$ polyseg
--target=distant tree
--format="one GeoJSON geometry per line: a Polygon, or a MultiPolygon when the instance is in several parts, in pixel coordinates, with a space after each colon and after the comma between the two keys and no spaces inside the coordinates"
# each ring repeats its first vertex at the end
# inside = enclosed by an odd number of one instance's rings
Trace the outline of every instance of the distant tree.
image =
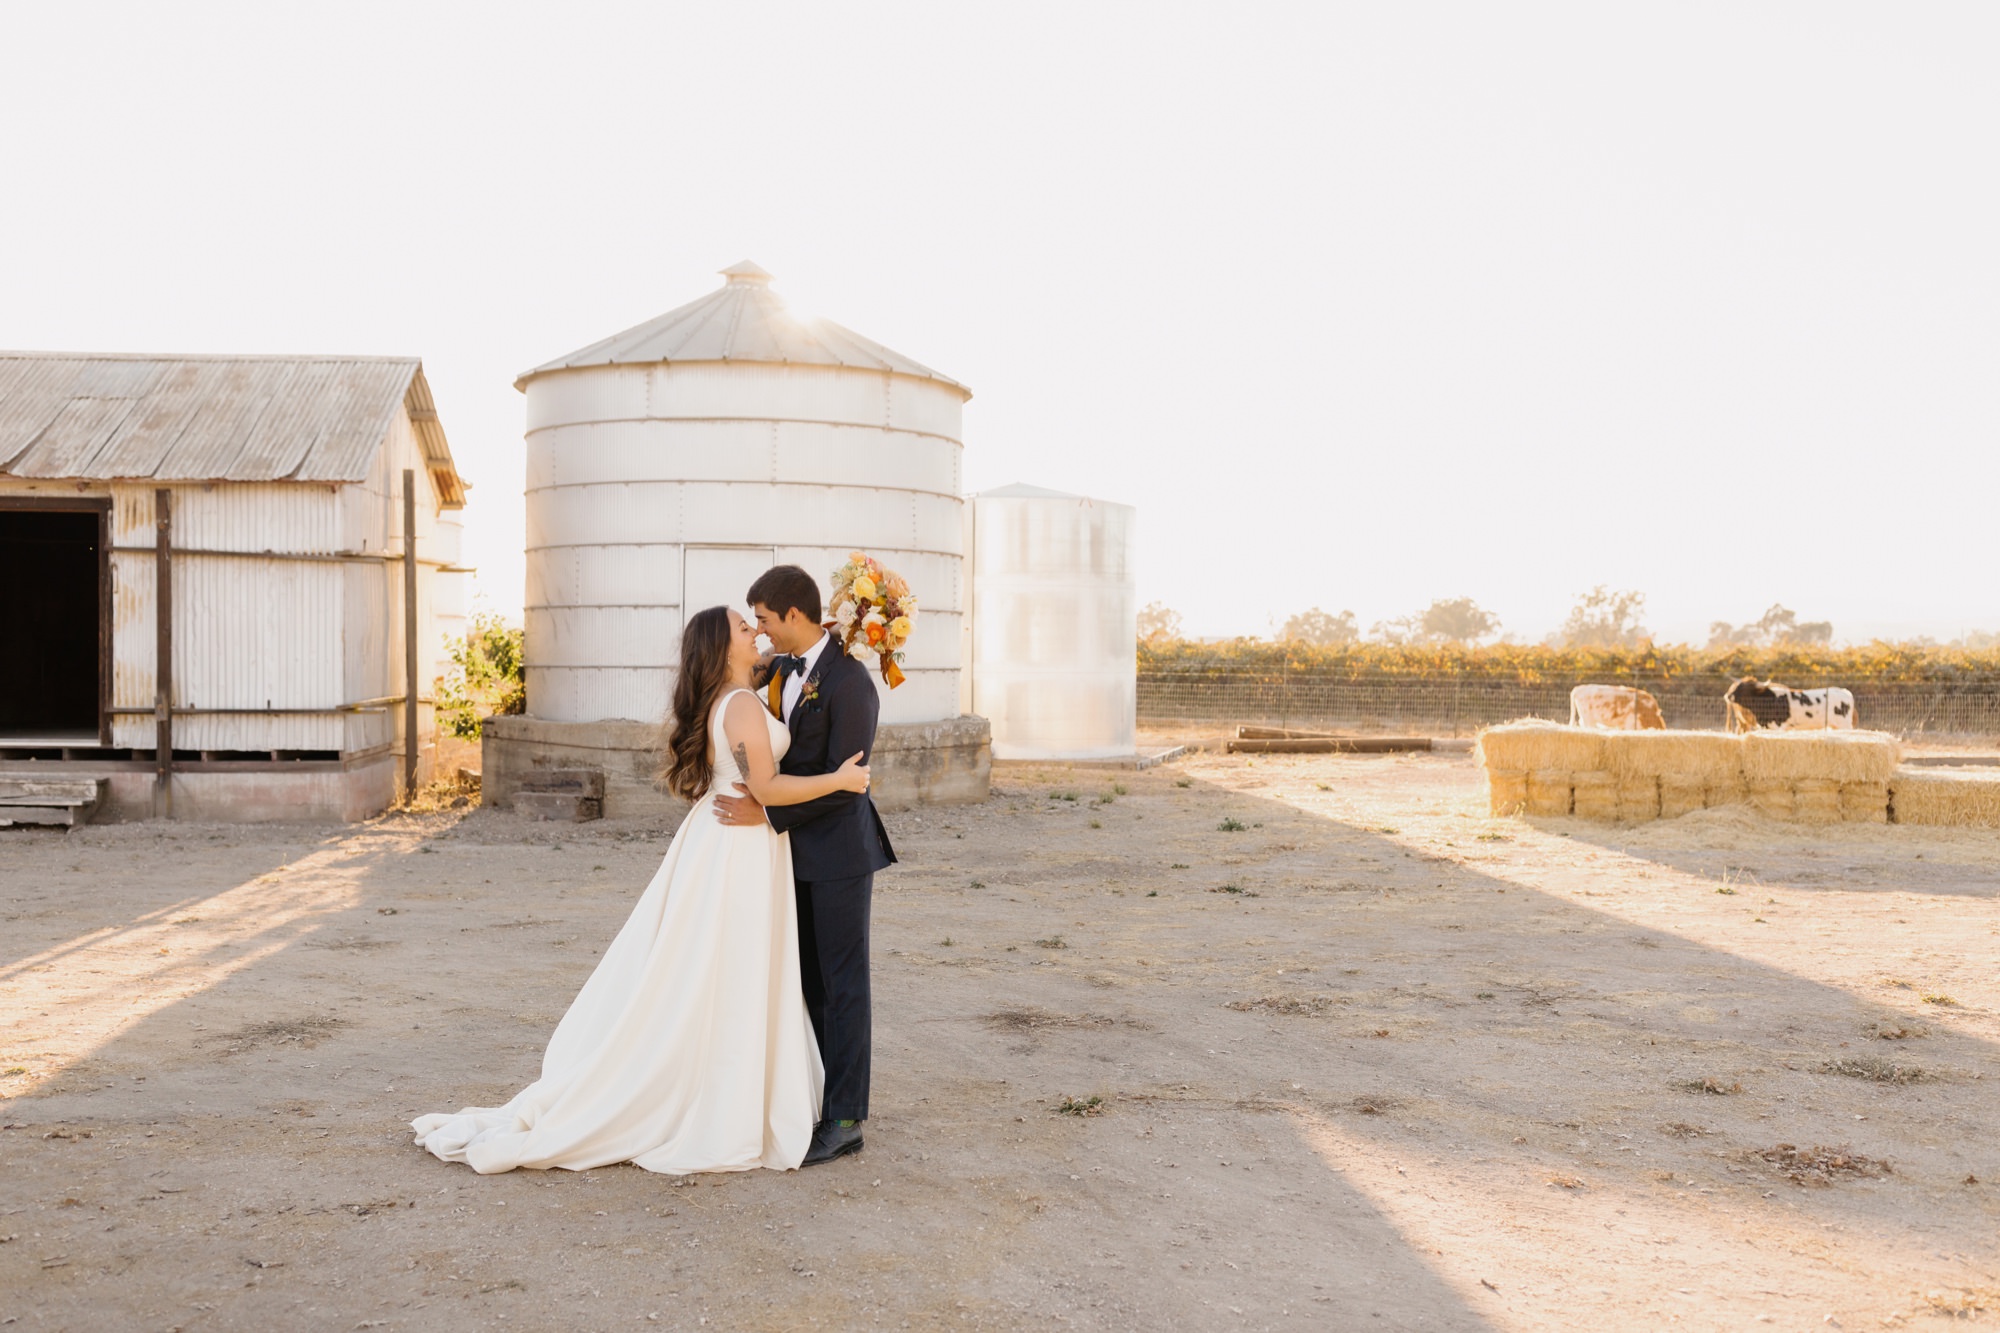
{"type": "Polygon", "coordinates": [[[1182,619],[1179,613],[1162,603],[1155,601],[1147,605],[1138,613],[1137,624],[1138,637],[1143,641],[1156,642],[1178,639],[1182,636],[1182,619]]]}
{"type": "Polygon", "coordinates": [[[1377,622],[1369,632],[1374,636],[1390,643],[1471,643],[1496,633],[1500,628],[1499,619],[1479,607],[1472,598],[1437,599],[1425,611],[1391,621],[1377,622]]]}
{"type": "Polygon", "coordinates": [[[1343,611],[1334,616],[1316,607],[1288,618],[1279,633],[1279,639],[1317,646],[1329,646],[1354,642],[1361,637],[1352,611],[1343,611]]]}
{"type": "Polygon", "coordinates": [[[1971,631],[1953,642],[1950,646],[1968,650],[1988,650],[2000,647],[2000,632],[1971,631]]]}
{"type": "Polygon", "coordinates": [[[1559,647],[1630,647],[1649,641],[1652,633],[1639,622],[1646,596],[1638,591],[1611,591],[1602,583],[1579,598],[1552,641],[1559,647]]]}
{"type": "Polygon", "coordinates": [[[1723,621],[1713,622],[1710,629],[1709,647],[1714,648],[1746,646],[1755,647],[1785,645],[1829,645],[1833,635],[1832,622],[1800,622],[1794,612],[1780,604],[1774,604],[1759,620],[1735,626],[1723,621]]]}

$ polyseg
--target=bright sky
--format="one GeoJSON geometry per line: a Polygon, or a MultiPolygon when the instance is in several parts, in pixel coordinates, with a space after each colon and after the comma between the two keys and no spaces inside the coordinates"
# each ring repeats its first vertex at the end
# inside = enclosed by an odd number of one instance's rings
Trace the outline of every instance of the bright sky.
{"type": "Polygon", "coordinates": [[[1380,620],[1470,594],[1522,637],[1541,637],[1591,584],[1643,589],[1656,633],[1685,638],[1783,602],[1846,638],[2000,627],[1994,536],[2000,488],[2000,6],[1836,4],[878,4],[91,4],[12,5],[0,102],[0,347],[89,350],[421,354],[461,467],[475,483],[467,552],[496,608],[520,606],[523,454],[514,373],[704,294],[722,265],[754,258],[798,310],[828,316],[968,383],[966,481],[974,490],[1021,480],[1138,505],[1141,598],[1172,603],[1195,634],[1256,633],[1309,604],[1380,620]]]}

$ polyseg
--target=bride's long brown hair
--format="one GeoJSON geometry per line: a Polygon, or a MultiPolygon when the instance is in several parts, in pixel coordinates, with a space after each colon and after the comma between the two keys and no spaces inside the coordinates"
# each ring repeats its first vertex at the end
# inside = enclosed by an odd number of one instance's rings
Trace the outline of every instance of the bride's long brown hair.
{"type": "Polygon", "coordinates": [[[709,750],[708,721],[716,699],[728,681],[733,628],[728,608],[717,606],[696,612],[686,623],[680,645],[679,662],[672,700],[672,729],[667,742],[666,785],[676,795],[692,802],[706,794],[714,773],[709,750]]]}

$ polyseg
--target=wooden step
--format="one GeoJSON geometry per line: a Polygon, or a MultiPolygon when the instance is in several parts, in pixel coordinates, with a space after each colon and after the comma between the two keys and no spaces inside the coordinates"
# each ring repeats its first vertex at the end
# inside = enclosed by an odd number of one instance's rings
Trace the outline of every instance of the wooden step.
{"type": "Polygon", "coordinates": [[[23,825],[72,827],[87,823],[100,805],[108,783],[103,778],[27,778],[16,776],[0,776],[0,827],[23,825]]]}

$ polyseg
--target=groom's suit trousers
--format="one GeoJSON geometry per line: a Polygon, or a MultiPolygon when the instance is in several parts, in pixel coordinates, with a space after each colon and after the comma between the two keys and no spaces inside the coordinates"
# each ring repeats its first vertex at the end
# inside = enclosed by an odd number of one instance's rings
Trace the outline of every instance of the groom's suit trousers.
{"type": "Polygon", "coordinates": [[[826,1078],[823,1114],[826,1119],[867,1119],[872,1041],[868,939],[873,877],[871,873],[849,878],[795,881],[803,993],[817,1038],[826,1078]]]}

